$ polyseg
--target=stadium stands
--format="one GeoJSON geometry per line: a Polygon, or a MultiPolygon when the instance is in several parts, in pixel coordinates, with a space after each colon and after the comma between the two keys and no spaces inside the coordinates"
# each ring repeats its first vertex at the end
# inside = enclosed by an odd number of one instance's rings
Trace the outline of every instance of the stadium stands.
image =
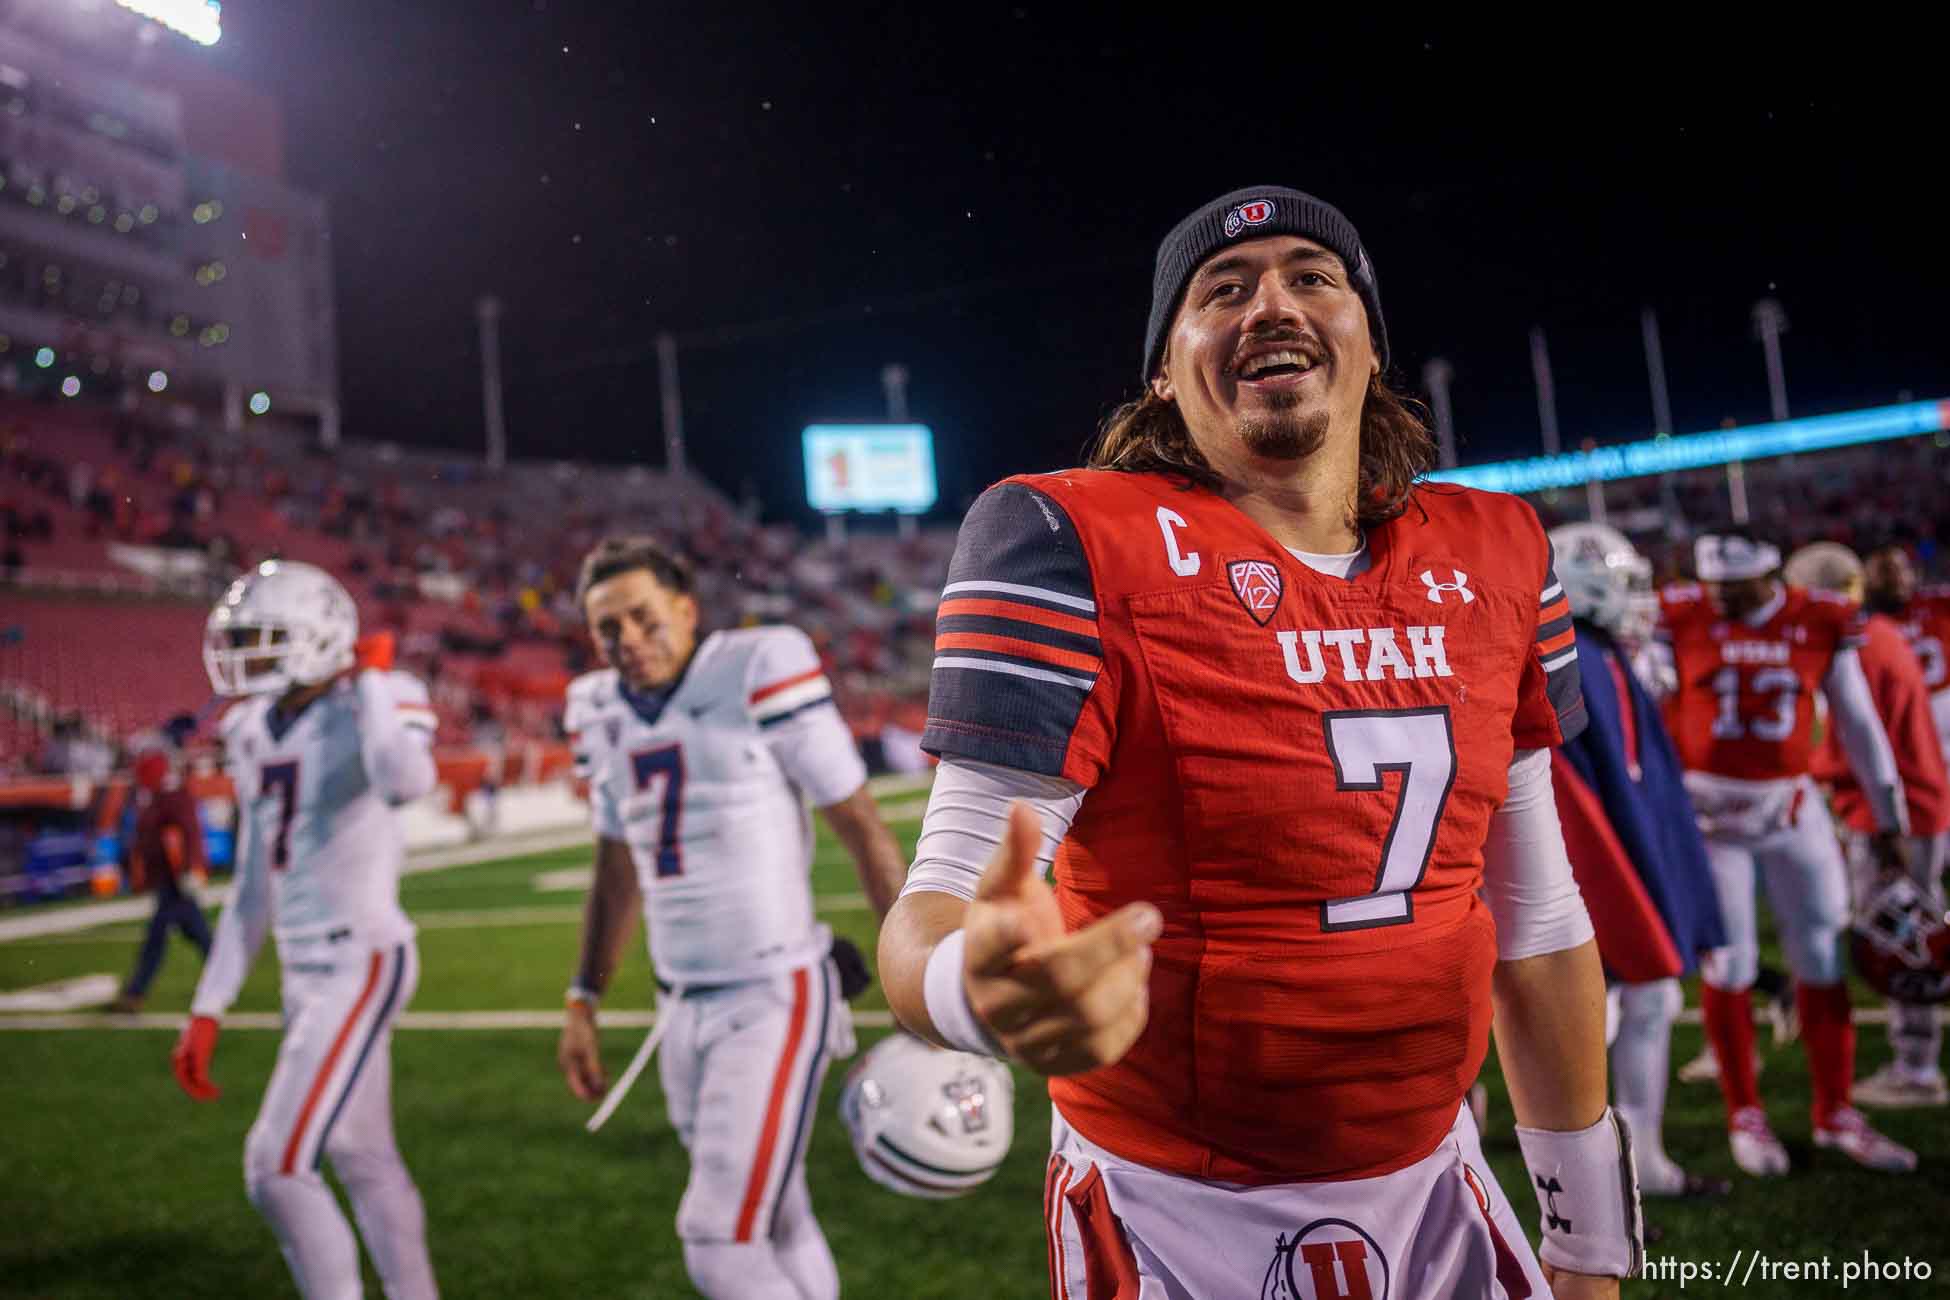
{"type": "MultiPolygon", "coordinates": [[[[615,472],[567,463],[520,463],[493,477],[464,457],[351,444],[327,458],[295,438],[256,428],[250,437],[177,430],[142,413],[14,400],[0,404],[0,493],[24,582],[33,590],[70,592],[63,600],[32,600],[8,623],[19,642],[0,662],[0,684],[22,684],[44,699],[43,720],[77,710],[104,736],[122,737],[157,720],[147,701],[193,710],[208,700],[195,652],[205,605],[240,566],[271,556],[310,560],[341,576],[361,606],[362,624],[400,634],[402,664],[430,680],[447,742],[463,743],[475,729],[495,740],[552,737],[564,682],[591,663],[572,597],[578,560],[609,531],[651,531],[692,560],[707,621],[718,626],[787,619],[808,629],[822,649],[855,732],[871,739],[898,713],[909,721],[925,695],[935,602],[954,538],[950,529],[909,537],[858,535],[844,548],[808,543],[790,528],[760,527],[705,484],[636,468],[615,472]],[[142,689],[120,690],[52,648],[84,632],[109,647],[145,644],[144,658],[169,659],[177,670],[162,687],[144,667],[123,675],[142,689]],[[146,594],[152,601],[74,604],[75,592],[146,594]]],[[[0,764],[24,765],[38,724],[15,719],[0,764]]]]}

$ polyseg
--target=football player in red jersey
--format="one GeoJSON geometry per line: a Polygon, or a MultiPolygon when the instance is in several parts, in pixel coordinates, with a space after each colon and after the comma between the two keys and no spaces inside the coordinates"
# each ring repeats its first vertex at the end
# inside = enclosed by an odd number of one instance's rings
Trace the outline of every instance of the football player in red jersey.
{"type": "Polygon", "coordinates": [[[1950,647],[1950,585],[1921,586],[1910,556],[1904,546],[1890,545],[1871,553],[1864,564],[1865,607],[1894,621],[1919,660],[1937,728],[1950,760],[1950,660],[1946,656],[1946,647],[1950,647]]]}
{"type": "Polygon", "coordinates": [[[1812,1083],[1814,1140],[1872,1168],[1901,1173],[1915,1168],[1915,1154],[1874,1130],[1850,1103],[1856,1041],[1838,942],[1849,916],[1847,874],[1832,822],[1809,773],[1814,753],[1814,695],[1820,693],[1872,813],[1874,853],[1885,864],[1901,863],[1907,818],[1900,776],[1858,655],[1862,625],[1860,610],[1845,598],[1784,584],[1778,549],[1739,533],[1698,537],[1694,553],[1701,584],[1670,587],[1663,591],[1661,637],[1672,655],[1675,684],[1667,710],[1712,867],[1730,944],[1709,954],[1702,966],[1702,1013],[1707,1036],[1717,1058],[1734,1160],[1756,1177],[1785,1175],[1790,1163],[1761,1106],[1753,1064],[1751,993],[1759,964],[1755,876],[1763,876],[1796,984],[1796,1000],[1812,1083]]]}
{"type": "Polygon", "coordinates": [[[982,495],[965,520],[940,607],[926,746],[943,759],[907,887],[881,934],[882,973],[897,1017],[935,1042],[1009,1056],[1048,1076],[1056,1113],[1045,1206],[1055,1296],[1382,1294],[1465,1296],[1613,1296],[1642,1253],[1629,1147],[1606,1103],[1602,973],[1556,820],[1548,751],[1585,724],[1570,616],[1536,515],[1518,498],[1415,482],[1433,461],[1428,433],[1384,382],[1388,349],[1372,264],[1354,228],[1332,207],[1298,191],[1262,187],[1225,196],[1194,213],[1159,248],[1141,399],[1111,418],[1086,470],[1009,479],[982,495]],[[1462,1100],[1486,1053],[1492,1017],[1544,1228],[1541,1267],[1486,1165],[1462,1100]]]}
{"type": "MultiPolygon", "coordinates": [[[[1884,723],[1903,783],[1909,818],[1907,861],[1910,879],[1938,915],[1942,915],[1941,877],[1950,840],[1950,779],[1922,665],[1913,648],[1923,636],[1920,619],[1899,621],[1883,609],[1904,613],[1907,601],[1893,601],[1890,578],[1907,572],[1907,556],[1899,549],[1883,552],[1877,575],[1883,580],[1870,604],[1859,655],[1878,714],[1884,723]]],[[[1935,1006],[1891,999],[1888,1029],[1893,1059],[1854,1086],[1852,1099],[1868,1107],[1911,1108],[1943,1105],[1950,1097],[1939,1062],[1942,1037],[1935,1006]]],[[[1816,758],[1816,778],[1830,783],[1852,877],[1854,912],[1868,912],[1888,879],[1871,848],[1872,811],[1832,730],[1816,758]]],[[[1859,599],[1865,595],[1865,566],[1850,550],[1835,543],[1817,543],[1796,552],[1787,565],[1789,581],[1859,599]]]]}

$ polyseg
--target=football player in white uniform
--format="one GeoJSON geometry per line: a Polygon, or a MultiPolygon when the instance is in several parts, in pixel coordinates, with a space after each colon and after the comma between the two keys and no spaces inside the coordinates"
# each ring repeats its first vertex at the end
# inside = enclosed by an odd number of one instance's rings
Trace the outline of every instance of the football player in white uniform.
{"type": "Polygon", "coordinates": [[[571,683],[565,720],[580,770],[588,780],[598,850],[575,978],[557,1056],[572,1092],[593,1102],[609,1087],[597,1052],[596,1009],[641,904],[668,1028],[658,1063],[669,1115],[692,1160],[676,1223],[689,1276],[706,1297],[746,1300],[821,1300],[838,1295],[837,1269],[813,1213],[803,1166],[807,1137],[828,1060],[852,1052],[852,1034],[829,929],[817,921],[809,882],[814,833],[804,804],[815,804],[852,857],[875,915],[883,917],[905,881],[906,862],[865,787],[866,773],[808,637],[789,626],[722,631],[697,639],[698,608],[687,567],[645,538],[615,538],[600,544],[583,562],[578,598],[606,667],[571,683]]]}
{"type": "Polygon", "coordinates": [[[395,1146],[391,1115],[390,1034],[418,981],[414,930],[397,902],[404,843],[395,806],[429,793],[437,780],[431,745],[436,721],[423,683],[391,668],[390,637],[357,641],[357,612],[346,590],[324,571],[303,563],[268,561],[235,582],[209,616],[203,658],[217,692],[245,698],[226,713],[220,726],[239,811],[235,896],[225,909],[172,1062],[179,1083],[197,1101],[220,1095],[208,1072],[221,1018],[234,1002],[268,930],[274,937],[281,966],[285,1030],[275,1067],[244,1150],[246,1192],[275,1233],[300,1291],[309,1300],[338,1300],[362,1296],[357,1242],[318,1166],[326,1156],[347,1192],[378,1275],[392,1300],[423,1300],[438,1293],[426,1245],[423,1202],[395,1146]]]}

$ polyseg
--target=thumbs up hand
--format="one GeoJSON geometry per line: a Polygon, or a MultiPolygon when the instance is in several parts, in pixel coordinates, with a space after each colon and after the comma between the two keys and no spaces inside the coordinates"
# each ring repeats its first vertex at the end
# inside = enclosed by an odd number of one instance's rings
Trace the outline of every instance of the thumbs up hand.
{"type": "Polygon", "coordinates": [[[1065,933],[1054,893],[1036,867],[1041,830],[1033,810],[1018,802],[963,918],[965,937],[964,984],[971,1008],[1010,1055],[1046,1077],[1074,1074],[1117,1062],[1135,1042],[1147,1023],[1151,944],[1162,931],[1162,914],[1149,902],[1134,902],[1074,933],[1065,933]]]}

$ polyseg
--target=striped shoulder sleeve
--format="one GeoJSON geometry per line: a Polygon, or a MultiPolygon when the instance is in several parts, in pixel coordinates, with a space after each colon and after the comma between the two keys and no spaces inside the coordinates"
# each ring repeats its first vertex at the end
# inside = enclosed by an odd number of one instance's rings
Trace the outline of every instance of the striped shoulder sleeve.
{"type": "Polygon", "coordinates": [[[1583,731],[1588,721],[1582,692],[1575,633],[1568,599],[1555,575],[1554,552],[1549,551],[1539,596],[1533,643],[1523,680],[1514,732],[1518,749],[1547,748],[1570,741],[1583,731]]]}
{"type": "Polygon", "coordinates": [[[420,731],[431,737],[438,730],[438,719],[431,702],[428,688],[417,678],[407,673],[395,671],[389,674],[391,690],[395,702],[398,719],[403,725],[420,731]]]}
{"type": "Polygon", "coordinates": [[[781,625],[741,634],[755,638],[746,677],[746,704],[751,717],[761,729],[769,729],[833,701],[833,689],[810,638],[798,628],[781,625]]]}
{"type": "Polygon", "coordinates": [[[1077,777],[1102,764],[1105,754],[1075,755],[1084,761],[1066,767],[1086,703],[1099,690],[1103,666],[1096,595],[1088,560],[1073,520],[1049,495],[1023,482],[1004,482],[979,497],[962,524],[938,612],[928,717],[921,745],[932,754],[990,763],[1045,775],[1077,777]]]}
{"type": "Polygon", "coordinates": [[[609,669],[580,675],[570,683],[566,697],[562,726],[572,754],[575,776],[583,780],[590,780],[605,742],[605,731],[600,718],[601,700],[612,677],[609,669]]]}

